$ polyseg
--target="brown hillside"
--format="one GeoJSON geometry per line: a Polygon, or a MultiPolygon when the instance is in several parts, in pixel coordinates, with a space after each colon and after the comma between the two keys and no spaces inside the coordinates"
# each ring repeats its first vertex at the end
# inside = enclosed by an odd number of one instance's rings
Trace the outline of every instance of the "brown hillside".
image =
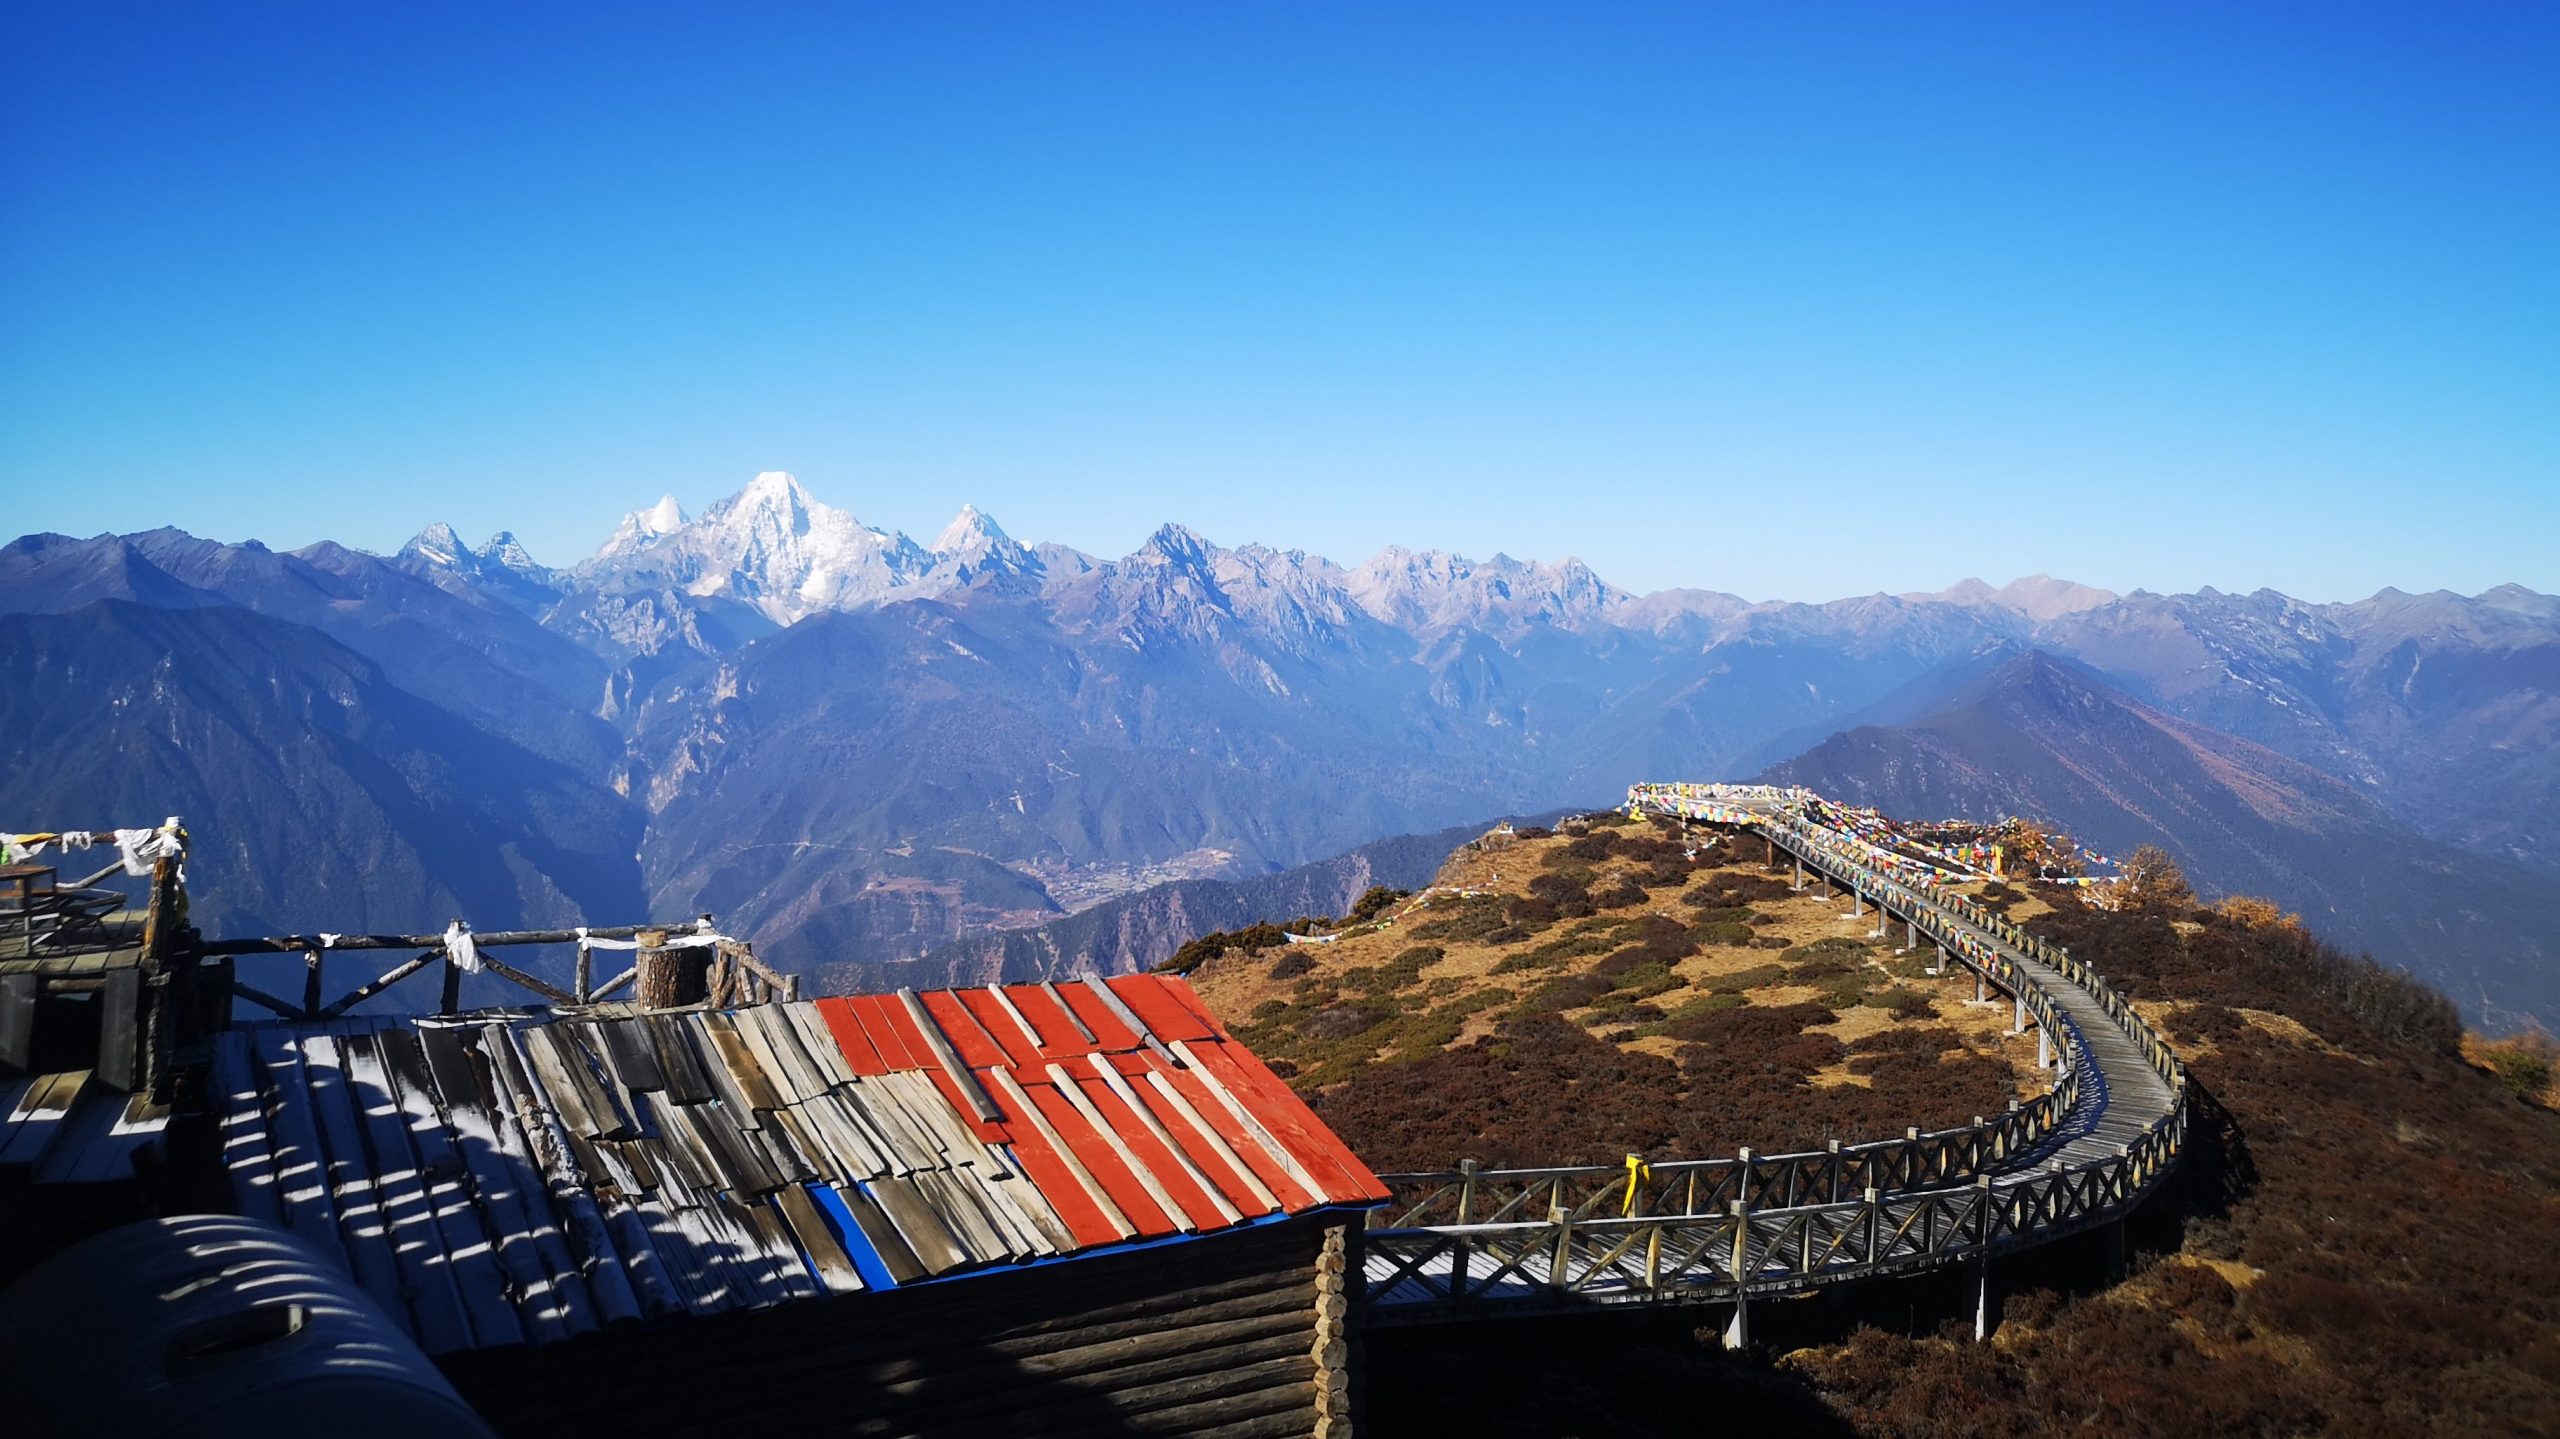
{"type": "MultiPolygon", "coordinates": [[[[2131,1277],[2113,1284],[2068,1245],[2005,1262],[1995,1273],[2002,1320],[1991,1344],[1970,1342],[1970,1292],[1904,1291],[1788,1307],[1751,1360],[1718,1351],[1719,1311],[1700,1309],[1384,1331],[1366,1340],[1367,1434],[1602,1435],[1750,1432],[1903,1436],[2560,1434],[2560,1118],[2465,1059],[2450,1004],[2417,984],[2340,955],[2297,926],[2226,913],[2114,914],[2084,909],[2067,895],[2010,909],[2096,965],[2162,1025],[2192,1062],[2197,1133],[2174,1184],[2137,1218],[2131,1277]]],[[[1968,1010],[1952,979],[1922,991],[1901,957],[1856,941],[1867,927],[1760,883],[1756,845],[1691,865],[1652,831],[1607,827],[1603,844],[1546,839],[1458,856],[1442,879],[1495,897],[1448,897],[1328,946],[1230,953],[1201,968],[1195,982],[1269,1054],[1292,1056],[1325,1114],[1381,1168],[1442,1165],[1462,1153],[1493,1160],[1609,1160],[1629,1150],[1714,1154],[1953,1122],[2034,1083],[2031,1056],[2000,1040],[2006,1010],[1968,1010]],[[1894,989],[1917,989],[1927,1010],[1905,1019],[1875,1002],[1894,989]]]]}
{"type": "Polygon", "coordinates": [[[1670,828],[1626,823],[1613,814],[1565,834],[1493,835],[1456,853],[1428,890],[1324,941],[1231,949],[1197,966],[1191,981],[1242,1037],[1282,1069],[1353,1146],[1381,1170],[1444,1168],[1467,1156],[1490,1163],[1611,1162],[1632,1151],[1653,1157],[1727,1155],[1745,1144],[1766,1153],[1959,1125],[2043,1089],[2032,1038],[2009,1037],[2007,1004],[1974,1005],[1969,981],[1926,975],[1927,956],[1869,936],[1875,919],[1764,868],[1758,843],[1688,854],[1670,828]]]}

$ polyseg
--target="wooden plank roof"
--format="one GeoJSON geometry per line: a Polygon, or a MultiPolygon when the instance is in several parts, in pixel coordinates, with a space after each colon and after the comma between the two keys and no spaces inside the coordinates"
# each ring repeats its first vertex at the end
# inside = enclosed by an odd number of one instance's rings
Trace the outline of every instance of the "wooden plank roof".
{"type": "Polygon", "coordinates": [[[317,1238],[433,1352],[561,1339],[617,1321],[705,1314],[1002,1270],[1135,1242],[1200,1235],[1322,1208],[1383,1201],[1379,1180],[1176,979],[1137,976],[963,991],[826,998],[725,1012],[494,1014],[268,1026],[218,1035],[214,1054],[224,1160],[240,1208],[317,1238]]]}

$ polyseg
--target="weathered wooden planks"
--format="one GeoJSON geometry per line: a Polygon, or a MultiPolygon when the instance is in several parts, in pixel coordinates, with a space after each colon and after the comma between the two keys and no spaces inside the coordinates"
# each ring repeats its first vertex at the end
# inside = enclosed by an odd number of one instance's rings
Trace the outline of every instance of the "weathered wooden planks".
{"type": "Polygon", "coordinates": [[[472,1173],[463,1158],[457,1136],[442,1113],[417,1036],[399,1029],[382,1029],[374,1037],[376,1054],[419,1162],[426,1210],[436,1225],[454,1288],[466,1312],[474,1343],[482,1347],[521,1344],[527,1340],[527,1325],[512,1302],[498,1260],[498,1243],[491,1228],[496,1216],[474,1200],[472,1173]]]}
{"type": "Polygon", "coordinates": [[[1318,1433],[1318,1295],[1312,1278],[1322,1230],[1304,1223],[1244,1229],[1220,1242],[1127,1252],[1006,1273],[1000,1277],[887,1290],[805,1308],[789,1326],[668,1328],[633,1333],[611,1352],[465,1356],[447,1370],[474,1405],[508,1431],[789,1426],[823,1411],[831,1428],[860,1435],[1318,1433]],[[616,1379],[661,1368],[716,1371],[722,1383],[646,1393],[616,1379]]]}
{"type": "MultiPolygon", "coordinates": [[[[757,1308],[1032,1262],[1126,1240],[1217,1230],[1342,1187],[1320,1169],[1286,1196],[1272,1179],[1298,1146],[1230,1118],[1149,1023],[1213,1046],[1225,1042],[1177,996],[1094,985],[639,1013],[614,1005],[551,1021],[489,1014],[409,1024],[343,1021],[325,1032],[279,1026],[215,1047],[225,1152],[243,1201],[333,1241],[351,1271],[441,1353],[519,1343],[543,1345],[617,1321],[757,1308]]],[[[1268,1098],[1252,1092],[1223,1101],[1249,1114],[1268,1098]]]]}
{"type": "Polygon", "coordinates": [[[419,1341],[433,1354],[467,1347],[474,1339],[436,1211],[406,1120],[368,1025],[363,1029],[343,1023],[334,1027],[346,1095],[362,1128],[363,1147],[372,1164],[370,1176],[399,1280],[419,1341]]]}

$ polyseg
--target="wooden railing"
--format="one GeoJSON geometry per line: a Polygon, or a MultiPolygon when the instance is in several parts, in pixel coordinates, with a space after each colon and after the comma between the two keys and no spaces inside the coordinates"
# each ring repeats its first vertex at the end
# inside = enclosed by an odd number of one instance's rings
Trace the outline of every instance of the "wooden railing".
{"type": "Polygon", "coordinates": [[[1936,870],[1803,820],[1789,791],[1689,786],[1636,786],[1629,810],[1712,824],[1755,828],[1802,863],[1902,919],[1953,959],[2010,993],[2053,1042],[2060,1076],[2045,1096],[1957,1129],[1802,1153],[1642,1165],[1486,1170],[1469,1163],[1451,1171],[1382,1176],[1398,1200],[1374,1213],[1359,1242],[1367,1279],[1361,1298],[1368,1322],[1399,1322],[1592,1303],[1735,1300],[1937,1267],[2060,1238],[2127,1213],[2172,1169],[2186,1139],[2184,1065],[2122,996],[2068,951],[2025,933],[1939,881],[1936,870]],[[2108,1084],[2074,1018],[2051,988],[2057,978],[2087,995],[2164,1085],[2168,1097],[2132,1141],[2113,1152],[2063,1159],[2085,1110],[2110,1103],[2108,1084]],[[2100,1076],[2096,1094],[2083,1083],[2084,1064],[2100,1076]]]}
{"type": "Polygon", "coordinates": [[[173,816],[158,825],[125,830],[74,830],[12,835],[12,840],[34,852],[58,844],[64,857],[101,848],[116,857],[95,872],[37,893],[21,886],[13,918],[22,946],[13,973],[0,978],[0,1006],[22,1006],[23,1023],[15,1029],[15,1062],[26,1062],[34,1037],[34,1008],[40,995],[96,995],[96,1039],[91,1074],[103,1086],[168,1102],[182,1029],[192,1028],[199,977],[188,959],[189,928],[183,870],[189,836],[182,822],[173,816]],[[126,919],[109,917],[132,909],[131,902],[108,894],[97,907],[44,906],[45,898],[90,890],[120,873],[145,877],[138,936],[126,919]],[[70,964],[68,972],[46,973],[42,965],[70,964]],[[54,927],[39,932],[48,915],[54,927]]]}
{"type": "Polygon", "coordinates": [[[1373,1215],[1372,1228],[1508,1223],[1528,1216],[1579,1219],[1623,1212],[1684,1214],[1721,1213],[1736,1201],[1757,1208],[1846,1202],[1872,1189],[1897,1191],[1960,1181],[2008,1167],[2050,1134],[2077,1103],[2079,1072],[2067,1065],[2052,1090],[1991,1119],[1977,1118],[1972,1125],[1925,1133],[1913,1128],[1902,1138],[1855,1144],[1832,1143],[1822,1150],[1763,1156],[1745,1148],[1736,1158],[1658,1162],[1636,1168],[1633,1186],[1626,1166],[1484,1169],[1467,1160],[1455,1170],[1382,1175],[1395,1199],[1373,1215]]]}
{"type": "MultiPolygon", "coordinates": [[[[708,948],[697,982],[683,986],[681,1000],[728,1008],[798,997],[797,977],[777,972],[755,957],[751,944],[714,934],[709,915],[689,924],[463,933],[476,966],[550,1004],[572,1006],[603,1002],[630,986],[650,1004],[666,1005],[669,995],[650,993],[652,965],[689,948],[708,948]],[[574,978],[567,988],[548,982],[488,952],[494,948],[575,945],[574,978]],[[626,969],[599,984],[593,981],[593,954],[608,945],[634,954],[626,969]]],[[[296,935],[218,940],[201,943],[198,953],[210,957],[299,954],[304,962],[300,1000],[284,999],[234,978],[231,992],[290,1020],[331,1020],[432,966],[441,965],[440,1014],[459,1009],[461,980],[469,967],[457,956],[458,938],[452,930],[444,934],[392,935],[296,935]],[[419,951],[333,999],[325,999],[329,956],[345,951],[419,951]]]]}

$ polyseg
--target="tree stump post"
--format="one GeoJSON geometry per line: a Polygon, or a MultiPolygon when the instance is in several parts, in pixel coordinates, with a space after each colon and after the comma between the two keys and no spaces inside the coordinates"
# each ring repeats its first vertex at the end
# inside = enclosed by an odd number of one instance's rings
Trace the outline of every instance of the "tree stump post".
{"type": "Polygon", "coordinates": [[[638,946],[635,962],[635,1000],[643,1010],[667,1009],[703,999],[703,962],[694,957],[695,947],[673,949],[666,947],[666,930],[642,930],[634,936],[638,946]]]}

